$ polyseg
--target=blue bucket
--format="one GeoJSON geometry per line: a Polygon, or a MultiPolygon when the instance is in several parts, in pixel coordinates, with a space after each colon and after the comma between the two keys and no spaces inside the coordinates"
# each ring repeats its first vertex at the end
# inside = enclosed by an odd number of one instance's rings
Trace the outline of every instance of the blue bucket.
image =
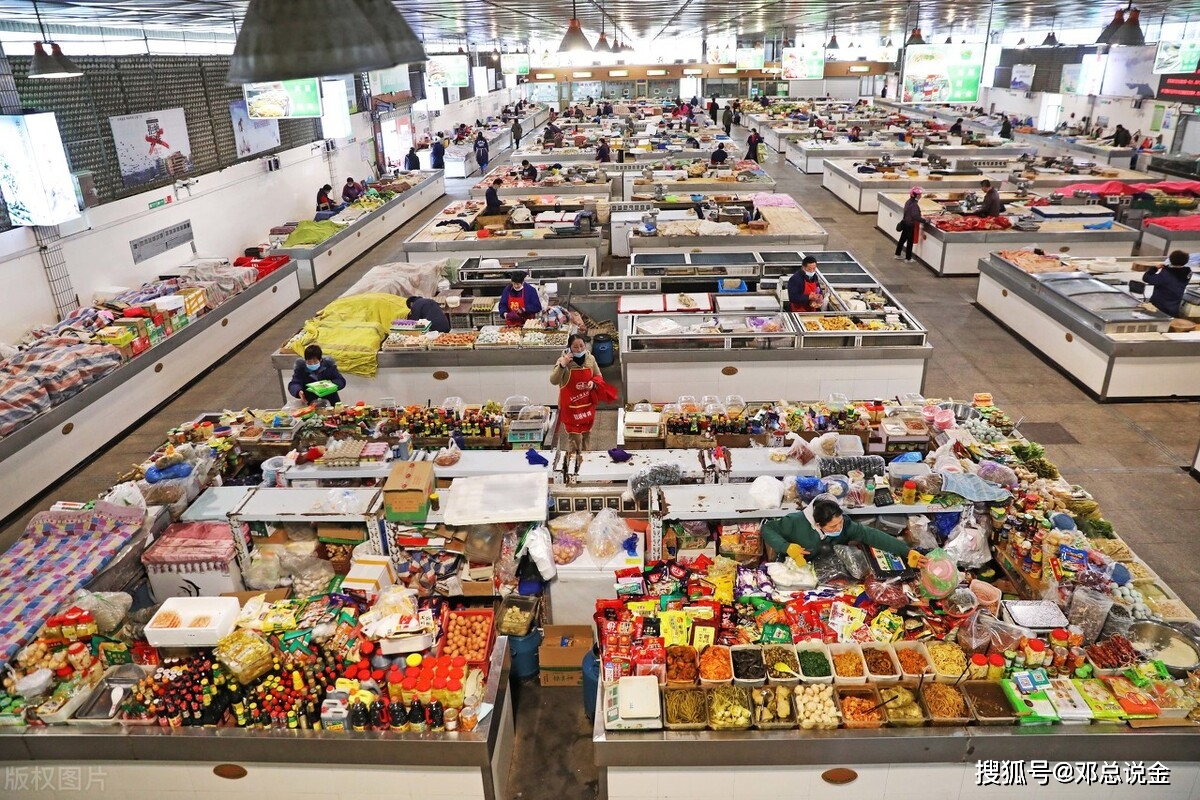
{"type": "Polygon", "coordinates": [[[598,365],[603,368],[612,365],[615,359],[615,353],[613,340],[611,335],[602,333],[595,336],[592,343],[592,353],[598,365]]]}
{"type": "Polygon", "coordinates": [[[582,661],[582,686],[585,714],[590,719],[594,719],[596,710],[600,671],[600,661],[594,649],[588,651],[582,661]]]}
{"type": "Polygon", "coordinates": [[[513,678],[519,681],[523,681],[537,676],[539,672],[539,661],[538,650],[543,640],[543,633],[541,629],[536,629],[526,636],[512,636],[508,638],[511,655],[511,670],[513,678]]]}

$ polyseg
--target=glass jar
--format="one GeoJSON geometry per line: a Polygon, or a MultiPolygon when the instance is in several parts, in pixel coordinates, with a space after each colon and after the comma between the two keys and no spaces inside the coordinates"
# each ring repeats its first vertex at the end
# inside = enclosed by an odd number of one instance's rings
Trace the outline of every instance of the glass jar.
{"type": "Polygon", "coordinates": [[[98,626],[92,614],[85,611],[80,616],[77,625],[77,634],[79,638],[89,638],[98,634],[98,626]]]}
{"type": "Polygon", "coordinates": [[[459,713],[459,723],[462,730],[467,732],[475,730],[478,720],[478,708],[474,705],[464,705],[459,713]]]}
{"type": "Polygon", "coordinates": [[[69,639],[74,639],[78,638],[78,622],[83,612],[73,607],[62,616],[61,628],[63,637],[69,639]]]}
{"type": "Polygon", "coordinates": [[[67,661],[78,671],[83,672],[87,669],[91,661],[91,655],[86,645],[81,642],[75,642],[68,647],[67,652],[67,661]]]}
{"type": "Polygon", "coordinates": [[[447,696],[447,679],[444,677],[435,677],[432,683],[432,691],[431,689],[432,698],[440,703],[444,707],[448,707],[447,696]]]}
{"type": "Polygon", "coordinates": [[[446,699],[445,706],[449,709],[457,709],[462,708],[464,701],[464,690],[462,682],[459,680],[451,678],[447,683],[446,688],[446,699]]]}

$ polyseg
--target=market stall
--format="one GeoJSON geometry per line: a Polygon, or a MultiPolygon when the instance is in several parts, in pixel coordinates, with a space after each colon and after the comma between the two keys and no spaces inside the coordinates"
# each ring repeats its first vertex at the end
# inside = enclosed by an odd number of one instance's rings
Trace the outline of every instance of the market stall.
{"type": "Polygon", "coordinates": [[[1166,256],[1174,250],[1182,250],[1190,254],[1200,249],[1200,217],[1189,216],[1185,217],[1148,217],[1143,222],[1139,253],[1147,256],[1158,255],[1166,256]]]}
{"type": "MultiPolygon", "coordinates": [[[[130,351],[131,359],[89,384],[73,396],[33,417],[27,423],[6,432],[0,443],[0,460],[22,480],[11,481],[0,497],[0,517],[8,516],[100,450],[106,443],[143,418],[148,411],[172,397],[195,378],[197,371],[211,365],[247,340],[300,300],[296,267],[289,263],[277,268],[217,305],[207,309],[204,289],[193,289],[188,301],[181,296],[173,333],[151,345],[147,338],[143,348],[141,336],[119,346],[130,351]]],[[[99,361],[93,356],[90,367],[65,361],[59,366],[82,379],[99,361]]],[[[26,394],[23,409],[37,409],[42,401],[35,394],[26,394]]],[[[50,353],[40,359],[47,366],[60,357],[50,353]]],[[[63,381],[56,390],[66,395],[69,381],[63,381]]]]}
{"type": "Polygon", "coordinates": [[[1100,401],[1200,396],[1200,337],[1193,333],[1174,333],[1170,331],[1171,318],[1143,305],[1143,300],[1130,294],[1127,284],[1142,274],[1132,270],[1138,259],[1062,259],[1025,252],[999,252],[979,261],[978,304],[1100,401]]]}
{"type": "Polygon", "coordinates": [[[562,174],[547,174],[535,181],[521,178],[516,167],[501,167],[492,170],[470,189],[469,196],[482,199],[497,178],[504,182],[496,189],[501,198],[514,198],[585,195],[596,197],[610,197],[617,187],[615,178],[596,168],[576,170],[568,169],[562,174]]]}
{"type": "Polygon", "coordinates": [[[289,256],[296,265],[302,293],[310,293],[389,235],[397,230],[445,193],[445,176],[441,171],[404,174],[398,180],[404,181],[410,187],[376,207],[356,215],[324,240],[302,246],[287,246],[287,240],[271,252],[289,256]]]}
{"type": "MultiPolygon", "coordinates": [[[[773,247],[788,247],[825,248],[829,235],[791,196],[779,194],[755,194],[748,198],[749,204],[715,201],[699,206],[705,217],[697,219],[694,211],[664,212],[658,215],[653,235],[647,235],[645,223],[632,225],[626,234],[628,253],[672,253],[681,248],[699,249],[706,253],[734,252],[773,247]]],[[[613,219],[614,254],[618,254],[616,243],[618,223],[613,219]]]]}
{"type": "Polygon", "coordinates": [[[618,303],[622,373],[627,397],[659,401],[685,394],[697,385],[710,386],[719,394],[759,395],[766,384],[789,396],[823,396],[831,392],[886,396],[921,391],[927,361],[932,351],[922,326],[847,252],[807,251],[816,258],[829,302],[826,310],[812,315],[734,310],[712,313],[724,297],[699,290],[705,281],[722,285],[729,280],[760,284],[765,271],[781,278],[797,268],[800,253],[784,253],[785,259],[768,262],[776,253],[713,253],[639,254],[631,264],[631,274],[651,269],[664,285],[678,277],[699,285],[663,295],[622,296],[618,303]]]}
{"type": "MultiPolygon", "coordinates": [[[[1113,223],[1113,211],[1104,205],[1037,205],[1034,197],[1021,197],[1009,192],[1001,197],[1006,207],[1004,216],[992,218],[963,216],[962,192],[923,194],[920,206],[926,219],[912,254],[939,275],[976,275],[978,261],[997,249],[1039,248],[1051,253],[1068,254],[1073,257],[1131,256],[1139,235],[1136,229],[1113,223]]],[[[908,194],[882,194],[878,196],[877,228],[894,241],[898,241],[898,230],[908,194]]]]}
{"type": "MultiPolygon", "coordinates": [[[[454,201],[435,216],[421,229],[405,240],[403,250],[410,261],[437,260],[450,257],[470,258],[474,256],[519,259],[551,256],[562,257],[584,256],[593,270],[600,264],[603,241],[599,227],[585,232],[576,229],[571,221],[559,222],[553,226],[538,227],[531,222],[520,227],[508,227],[508,222],[503,216],[481,218],[484,205],[480,200],[454,201]]],[[[565,209],[571,201],[582,203],[582,197],[568,197],[555,205],[565,209]]]]}
{"type": "MultiPolygon", "coordinates": [[[[617,592],[596,604],[594,618],[601,668],[593,742],[602,786],[609,796],[737,796],[744,786],[786,797],[797,785],[852,782],[858,792],[891,793],[888,787],[936,775],[940,791],[950,798],[976,795],[981,764],[1019,762],[1031,788],[1038,768],[1052,781],[1062,762],[1111,761],[1120,784],[1122,759],[1154,764],[1161,783],[1169,773],[1188,783],[1195,776],[1200,655],[1195,618],[1101,516],[1097,503],[1061,477],[1040,446],[1025,440],[985,393],[971,404],[910,399],[907,404],[885,403],[880,423],[939,415],[937,438],[919,445],[926,458],[863,467],[892,492],[917,494],[921,506],[876,506],[844,476],[786,478],[782,507],[755,494],[752,485],[650,485],[649,563],[643,574],[617,570],[617,592]],[[884,553],[877,544],[842,547],[762,567],[764,542],[787,528],[775,521],[832,486],[850,520],[865,514],[903,540],[884,553]],[[947,502],[959,468],[978,477],[978,510],[947,502]],[[929,555],[920,569],[888,555],[912,546],[929,555]],[[660,535],[666,564],[650,567],[660,535]]],[[[782,421],[830,413],[821,403],[774,405],[782,421]]],[[[820,457],[822,475],[845,468],[842,456],[820,457]]],[[[854,402],[852,415],[874,404],[854,402]]]]}
{"type": "Polygon", "coordinates": [[[858,172],[859,162],[847,160],[826,160],[822,185],[858,213],[875,213],[878,209],[878,195],[917,185],[939,191],[978,190],[980,179],[987,178],[1002,186],[1011,185],[1016,174],[1033,190],[1045,195],[1056,188],[1092,181],[1141,181],[1140,173],[1113,168],[1101,168],[1070,174],[1058,169],[1027,169],[1024,162],[1004,162],[1002,166],[956,171],[931,172],[928,168],[903,165],[883,171],[858,172]]]}
{"type": "Polygon", "coordinates": [[[861,142],[814,140],[790,141],[786,149],[786,160],[804,174],[821,174],[824,170],[825,159],[858,159],[877,158],[886,153],[896,160],[903,161],[911,157],[917,146],[913,143],[898,141],[894,138],[889,141],[881,140],[861,142]]]}
{"type": "Polygon", "coordinates": [[[693,162],[689,167],[660,169],[648,166],[642,171],[625,170],[623,174],[624,181],[622,198],[629,201],[637,194],[656,189],[660,184],[665,194],[718,193],[728,190],[767,192],[775,192],[775,182],[757,163],[750,161],[740,161],[723,168],[713,168],[705,162],[693,162]]]}
{"type": "Polygon", "coordinates": [[[1035,146],[1039,156],[1063,156],[1070,157],[1080,162],[1092,162],[1126,168],[1130,166],[1135,149],[1131,147],[1117,147],[1089,138],[1047,133],[1018,133],[1014,134],[1014,141],[1035,146]]]}

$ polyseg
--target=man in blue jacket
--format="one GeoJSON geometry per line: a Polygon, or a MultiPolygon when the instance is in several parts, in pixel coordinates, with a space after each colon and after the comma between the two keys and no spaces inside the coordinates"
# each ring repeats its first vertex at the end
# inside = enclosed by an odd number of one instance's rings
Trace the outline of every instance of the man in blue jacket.
{"type": "Polygon", "coordinates": [[[342,402],[337,391],[321,397],[308,391],[307,385],[324,380],[332,381],[339,391],[345,388],[347,381],[338,369],[335,360],[331,357],[325,357],[319,345],[310,344],[305,349],[303,358],[295,361],[292,379],[288,386],[289,394],[306,402],[314,402],[320,398],[332,404],[342,402]]]}
{"type": "Polygon", "coordinates": [[[482,133],[479,133],[474,143],[474,150],[475,156],[480,168],[481,172],[486,171],[489,160],[489,151],[488,144],[482,133]]]}
{"type": "Polygon", "coordinates": [[[444,160],[445,152],[445,147],[443,141],[443,134],[439,131],[431,147],[431,168],[436,170],[445,168],[444,160]]]}
{"type": "Polygon", "coordinates": [[[1163,313],[1173,317],[1179,317],[1184,293],[1189,282],[1191,271],[1188,265],[1189,255],[1179,249],[1171,252],[1166,262],[1153,271],[1147,271],[1143,277],[1143,282],[1147,285],[1155,287],[1149,301],[1156,308],[1163,313]]]}

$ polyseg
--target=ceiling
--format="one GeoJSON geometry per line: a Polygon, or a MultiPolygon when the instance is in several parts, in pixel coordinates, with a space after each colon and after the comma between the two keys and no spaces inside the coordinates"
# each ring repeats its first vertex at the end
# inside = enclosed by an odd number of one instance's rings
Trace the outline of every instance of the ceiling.
{"type": "MultiPolygon", "coordinates": [[[[696,35],[700,30],[711,36],[738,34],[748,37],[761,32],[768,39],[799,28],[803,34],[835,29],[843,34],[894,35],[914,22],[919,7],[921,27],[925,35],[964,32],[984,34],[990,17],[992,30],[1104,27],[1122,3],[1079,0],[928,0],[919,4],[900,0],[745,0],[603,0],[606,34],[646,44],[657,40],[696,35]]],[[[529,35],[550,38],[561,36],[572,13],[568,3],[542,0],[393,0],[417,34],[431,41],[465,39],[477,45],[497,41],[511,46],[526,42],[529,35]]],[[[247,2],[238,0],[38,0],[44,22],[49,26],[168,29],[176,33],[232,34],[235,16],[240,26],[247,2]]],[[[1200,26],[1200,0],[1152,0],[1139,4],[1147,40],[1155,40],[1160,21],[1182,23],[1196,15],[1200,26]]],[[[32,0],[0,0],[0,22],[36,23],[32,0]]],[[[594,39],[601,28],[601,0],[579,0],[577,10],[585,31],[594,39]]],[[[342,0],[328,0],[333,7],[342,0]]]]}

